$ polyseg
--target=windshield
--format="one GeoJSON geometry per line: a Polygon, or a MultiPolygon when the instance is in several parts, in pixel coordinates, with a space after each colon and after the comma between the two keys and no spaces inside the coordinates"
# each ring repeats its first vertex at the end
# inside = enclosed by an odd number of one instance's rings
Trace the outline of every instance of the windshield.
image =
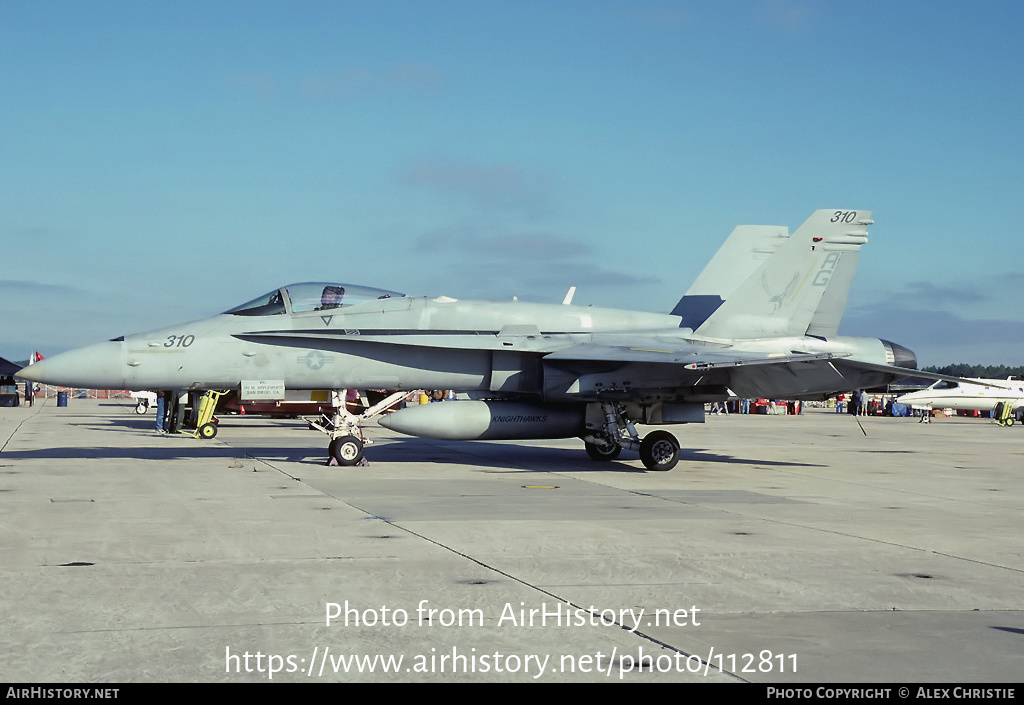
{"type": "Polygon", "coordinates": [[[292,284],[261,296],[251,301],[226,311],[227,314],[252,316],[258,316],[328,310],[351,306],[368,301],[405,296],[397,292],[355,285],[321,282],[309,282],[292,284]]]}
{"type": "Polygon", "coordinates": [[[275,290],[227,311],[224,313],[237,315],[258,316],[281,314],[286,313],[282,295],[280,290],[275,290]]]}

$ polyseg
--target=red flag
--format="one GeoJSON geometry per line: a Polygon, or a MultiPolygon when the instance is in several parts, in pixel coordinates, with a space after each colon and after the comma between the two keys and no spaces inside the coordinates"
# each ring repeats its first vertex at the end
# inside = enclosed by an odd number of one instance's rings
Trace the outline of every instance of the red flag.
{"type": "Polygon", "coordinates": [[[43,355],[37,351],[35,351],[33,357],[32,362],[36,362],[40,361],[44,359],[43,355]]]}

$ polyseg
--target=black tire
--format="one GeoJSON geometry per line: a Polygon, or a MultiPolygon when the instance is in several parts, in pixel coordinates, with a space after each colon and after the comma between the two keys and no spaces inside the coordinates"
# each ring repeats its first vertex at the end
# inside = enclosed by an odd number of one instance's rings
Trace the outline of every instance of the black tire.
{"type": "Polygon", "coordinates": [[[217,426],[213,423],[205,423],[198,428],[197,431],[199,437],[205,439],[213,439],[217,434],[217,426]]]}
{"type": "Polygon", "coordinates": [[[589,457],[596,461],[611,461],[618,457],[622,449],[621,445],[615,444],[609,449],[587,442],[585,442],[585,449],[589,457]]]}
{"type": "Polygon", "coordinates": [[[641,460],[646,468],[653,471],[669,471],[677,464],[679,457],[679,444],[676,438],[668,431],[656,430],[648,434],[642,439],[639,451],[641,460]]]}
{"type": "Polygon", "coordinates": [[[353,466],[358,464],[363,458],[363,442],[353,435],[336,438],[329,443],[329,455],[341,466],[353,466]]]}

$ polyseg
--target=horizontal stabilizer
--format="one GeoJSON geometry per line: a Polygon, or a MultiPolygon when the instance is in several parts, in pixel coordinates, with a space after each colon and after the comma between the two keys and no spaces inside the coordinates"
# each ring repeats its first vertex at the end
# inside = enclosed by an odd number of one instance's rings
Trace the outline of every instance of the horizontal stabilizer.
{"type": "MultiPolygon", "coordinates": [[[[971,384],[972,383],[978,384],[978,382],[965,378],[920,370],[916,369],[871,363],[849,359],[843,359],[840,364],[854,369],[883,372],[903,378],[908,378],[912,377],[932,380],[971,384]]],[[[1012,386],[1002,386],[986,379],[985,385],[1008,390],[1012,390],[1012,386]]]]}

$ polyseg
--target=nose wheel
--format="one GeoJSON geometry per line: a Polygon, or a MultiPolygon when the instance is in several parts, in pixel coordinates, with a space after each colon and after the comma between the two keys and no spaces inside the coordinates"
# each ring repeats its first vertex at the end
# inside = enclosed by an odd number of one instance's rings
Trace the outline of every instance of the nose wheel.
{"type": "Polygon", "coordinates": [[[328,448],[330,456],[341,466],[353,466],[358,464],[363,458],[363,443],[359,438],[350,435],[337,438],[331,441],[328,448]]]}

